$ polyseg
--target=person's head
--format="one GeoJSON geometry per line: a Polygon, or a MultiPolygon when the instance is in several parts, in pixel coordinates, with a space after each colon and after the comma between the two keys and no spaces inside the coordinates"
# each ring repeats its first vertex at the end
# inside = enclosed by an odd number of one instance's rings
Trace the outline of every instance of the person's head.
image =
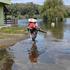
{"type": "Polygon", "coordinates": [[[30,22],[35,23],[38,21],[36,19],[32,18],[31,18],[27,20],[30,22]]]}

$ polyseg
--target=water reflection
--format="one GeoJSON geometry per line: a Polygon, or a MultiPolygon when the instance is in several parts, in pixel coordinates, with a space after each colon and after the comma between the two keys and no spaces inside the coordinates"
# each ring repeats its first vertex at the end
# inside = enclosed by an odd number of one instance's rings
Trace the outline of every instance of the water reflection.
{"type": "Polygon", "coordinates": [[[45,23],[44,28],[45,30],[45,28],[51,32],[54,38],[59,39],[63,39],[64,33],[64,23],[62,22],[58,22],[60,23],[55,23],[55,26],[53,27],[52,28],[51,23],[45,23]]]}
{"type": "Polygon", "coordinates": [[[31,63],[37,63],[37,59],[39,55],[38,52],[37,46],[35,42],[32,44],[31,50],[30,48],[29,59],[31,63]]]}
{"type": "Polygon", "coordinates": [[[8,49],[0,49],[0,70],[12,70],[12,67],[14,62],[12,57],[7,50],[8,49]]]}
{"type": "Polygon", "coordinates": [[[63,39],[64,34],[63,36],[64,33],[64,30],[63,25],[64,27],[63,23],[57,23],[55,27],[51,29],[51,30],[53,37],[55,37],[57,39],[63,39]]]}

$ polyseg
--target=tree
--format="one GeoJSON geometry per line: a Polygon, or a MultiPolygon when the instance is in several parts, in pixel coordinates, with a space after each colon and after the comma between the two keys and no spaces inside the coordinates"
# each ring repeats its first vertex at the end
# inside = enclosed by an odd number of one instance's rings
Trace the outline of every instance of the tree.
{"type": "Polygon", "coordinates": [[[40,6],[31,2],[29,3],[25,3],[27,4],[21,3],[12,4],[9,6],[7,6],[10,11],[10,14],[14,16],[18,16],[18,13],[23,16],[27,16],[28,17],[32,16],[39,15],[39,13],[38,6],[40,6]]]}
{"type": "Polygon", "coordinates": [[[65,5],[65,8],[67,12],[67,17],[70,17],[70,5],[65,5]]]}
{"type": "Polygon", "coordinates": [[[58,20],[56,21],[60,21],[63,20],[66,14],[65,8],[63,2],[63,0],[46,0],[44,3],[44,4],[41,11],[44,21],[45,20],[52,22],[58,20]]]}

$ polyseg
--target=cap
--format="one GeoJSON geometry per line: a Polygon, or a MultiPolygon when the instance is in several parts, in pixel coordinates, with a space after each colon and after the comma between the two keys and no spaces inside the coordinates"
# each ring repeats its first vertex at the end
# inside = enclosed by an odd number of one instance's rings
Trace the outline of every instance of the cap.
{"type": "Polygon", "coordinates": [[[28,19],[29,22],[37,22],[37,20],[33,18],[28,19]]]}

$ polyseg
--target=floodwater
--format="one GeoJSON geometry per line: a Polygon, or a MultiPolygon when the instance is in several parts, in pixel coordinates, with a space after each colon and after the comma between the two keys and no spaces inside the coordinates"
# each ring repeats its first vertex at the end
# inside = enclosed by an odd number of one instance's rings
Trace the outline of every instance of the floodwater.
{"type": "Polygon", "coordinates": [[[21,41],[17,43],[13,46],[11,46],[8,48],[0,49],[0,68],[1,68],[0,70],[70,70],[70,36],[69,38],[70,34],[70,19],[68,19],[63,23],[59,24],[57,23],[54,27],[47,24],[47,29],[44,30],[47,30],[47,34],[39,32],[37,38],[36,37],[36,41],[34,44],[31,40],[31,38],[26,39],[21,41]]]}

